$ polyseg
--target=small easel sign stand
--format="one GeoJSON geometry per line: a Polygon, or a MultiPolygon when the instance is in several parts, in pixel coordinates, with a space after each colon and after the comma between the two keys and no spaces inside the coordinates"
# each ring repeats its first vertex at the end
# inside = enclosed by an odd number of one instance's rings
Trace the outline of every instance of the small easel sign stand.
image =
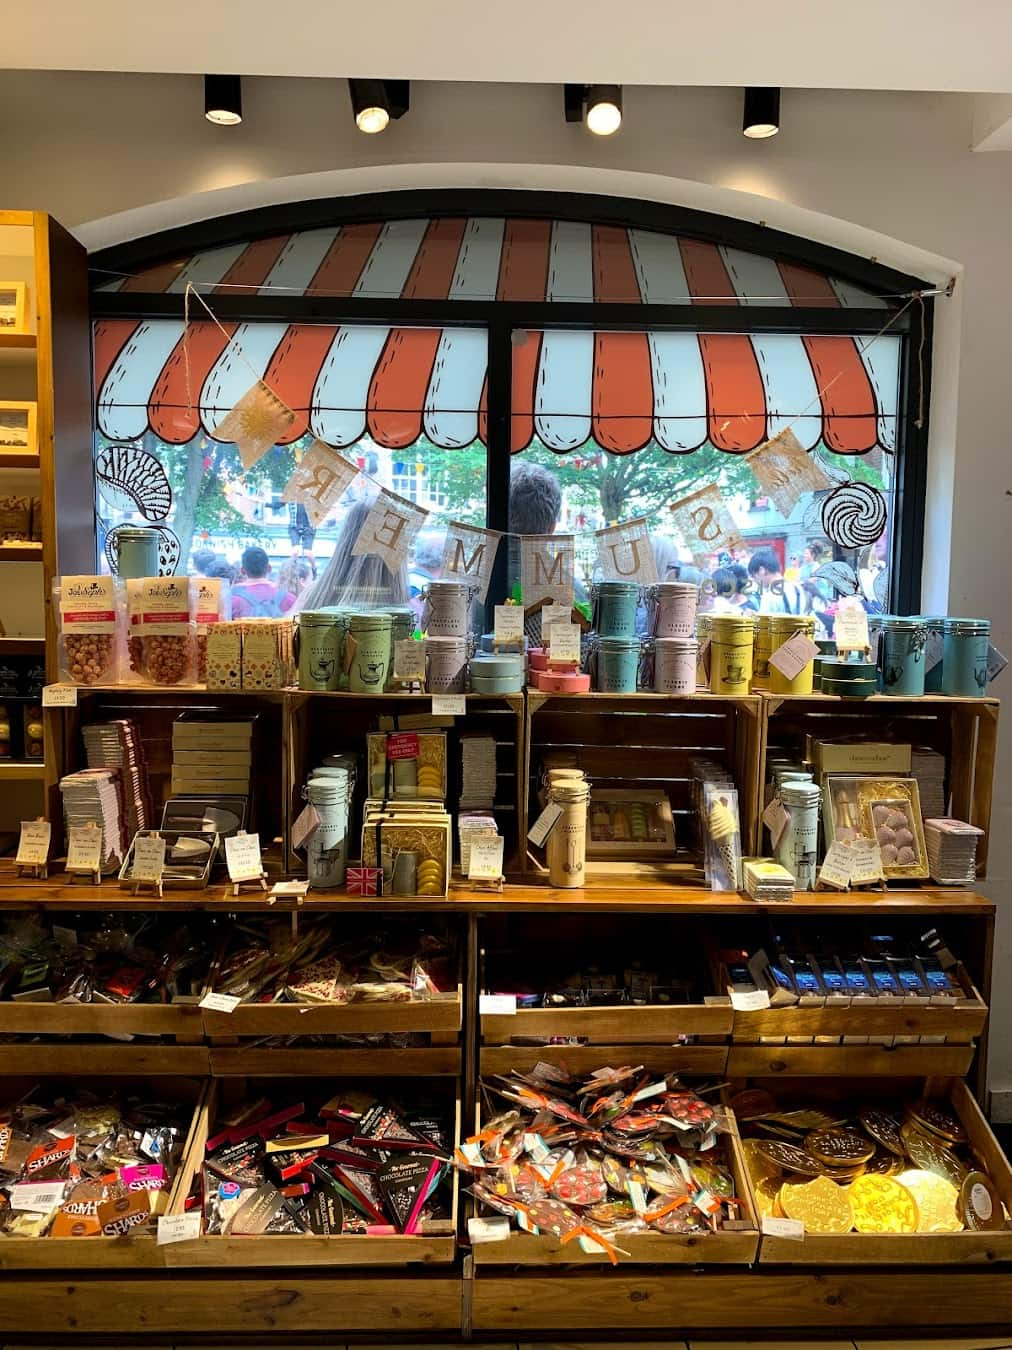
{"type": "Polygon", "coordinates": [[[51,823],[40,817],[33,821],[22,821],[18,848],[15,860],[18,878],[29,876],[37,879],[48,879],[48,858],[51,841],[51,823]]]}
{"type": "Polygon", "coordinates": [[[856,597],[845,597],[840,600],[834,627],[834,632],[837,654],[844,659],[850,659],[857,653],[857,660],[870,661],[873,657],[866,610],[856,597]]]}
{"type": "Polygon", "coordinates": [[[89,881],[96,886],[101,884],[102,868],[103,832],[96,822],[92,821],[84,825],[69,828],[67,854],[65,869],[72,883],[80,881],[89,881]]]}
{"type": "Polygon", "coordinates": [[[468,880],[476,890],[502,894],[504,882],[503,870],[504,842],[503,836],[478,836],[471,842],[468,871],[468,880]]]}
{"type": "Polygon", "coordinates": [[[133,884],[133,895],[138,895],[142,886],[151,887],[159,898],[163,898],[163,876],[165,863],[166,839],[156,831],[145,835],[139,835],[135,838],[133,848],[133,863],[131,871],[131,880],[133,884]]]}
{"type": "Polygon", "coordinates": [[[240,831],[225,840],[225,851],[233,898],[238,896],[243,886],[258,886],[260,890],[266,892],[268,888],[266,882],[267,875],[263,866],[258,834],[240,831]]]}

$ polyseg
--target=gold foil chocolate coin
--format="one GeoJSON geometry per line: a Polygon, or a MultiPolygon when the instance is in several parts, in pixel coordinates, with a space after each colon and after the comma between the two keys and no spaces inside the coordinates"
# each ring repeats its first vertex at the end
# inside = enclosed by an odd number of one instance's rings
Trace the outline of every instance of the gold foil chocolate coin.
{"type": "Polygon", "coordinates": [[[969,1169],[958,1157],[935,1138],[927,1136],[917,1129],[912,1129],[905,1126],[903,1137],[907,1155],[916,1168],[932,1172],[942,1177],[958,1188],[962,1183],[969,1169]]]}
{"type": "Polygon", "coordinates": [[[901,1136],[901,1122],[891,1113],[883,1110],[870,1108],[860,1112],[858,1119],[869,1136],[885,1149],[894,1154],[902,1157],[904,1152],[901,1136]]]}
{"type": "Polygon", "coordinates": [[[946,1233],[963,1231],[963,1224],[957,1209],[960,1192],[952,1183],[930,1171],[919,1169],[911,1169],[900,1173],[896,1180],[911,1192],[916,1202],[919,1216],[917,1231],[923,1233],[946,1233]]]}
{"type": "Polygon", "coordinates": [[[781,1173],[781,1167],[763,1152],[763,1141],[749,1138],[741,1142],[748,1172],[753,1182],[757,1182],[761,1179],[779,1177],[781,1173]]]}
{"type": "Polygon", "coordinates": [[[913,1233],[918,1231],[919,1214],[916,1202],[911,1192],[892,1177],[869,1173],[855,1180],[848,1193],[854,1216],[854,1226],[859,1233],[913,1233]]]}
{"type": "Polygon", "coordinates": [[[805,1148],[818,1160],[834,1168],[850,1168],[865,1162],[873,1156],[875,1149],[874,1144],[864,1136],[854,1131],[840,1128],[826,1128],[809,1133],[805,1138],[805,1148]]]}
{"type": "Polygon", "coordinates": [[[804,1225],[806,1233],[826,1235],[843,1234],[850,1232],[854,1225],[854,1215],[847,1190],[821,1175],[810,1182],[795,1184],[785,1183],[780,1191],[779,1202],[785,1217],[801,1221],[804,1225]]]}
{"type": "Polygon", "coordinates": [[[986,1174],[976,1171],[969,1173],[962,1182],[959,1195],[958,1212],[967,1228],[979,1231],[997,1231],[1005,1229],[1005,1218],[1001,1199],[994,1184],[986,1174]]]}
{"type": "Polygon", "coordinates": [[[922,1099],[907,1106],[907,1116],[923,1129],[949,1143],[955,1144],[966,1143],[968,1135],[960,1120],[953,1114],[927,1099],[922,1099]]]}
{"type": "Polygon", "coordinates": [[[776,1215],[778,1197],[782,1183],[779,1178],[762,1177],[754,1183],[754,1191],[756,1202],[760,1215],[772,1217],[776,1215]]]}
{"type": "Polygon", "coordinates": [[[793,1172],[812,1177],[822,1176],[825,1169],[823,1164],[805,1149],[791,1144],[774,1140],[759,1140],[758,1146],[761,1153],[786,1171],[793,1172]]]}
{"type": "Polygon", "coordinates": [[[866,1172],[877,1175],[894,1176],[905,1168],[907,1164],[904,1157],[891,1152],[884,1148],[877,1148],[875,1154],[866,1165],[866,1172]]]}

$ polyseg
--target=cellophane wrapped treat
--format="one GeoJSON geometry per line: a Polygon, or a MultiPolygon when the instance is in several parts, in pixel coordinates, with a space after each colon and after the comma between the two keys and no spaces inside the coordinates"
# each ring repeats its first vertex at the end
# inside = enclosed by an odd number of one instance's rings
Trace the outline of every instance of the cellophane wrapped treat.
{"type": "Polygon", "coordinates": [[[61,682],[83,685],[113,684],[119,681],[123,625],[117,585],[113,577],[98,575],[69,575],[60,578],[53,588],[53,602],[59,616],[59,670],[61,682]]]}
{"type": "Polygon", "coordinates": [[[128,648],[130,669],[134,676],[145,682],[169,686],[194,682],[196,666],[196,626],[190,618],[189,579],[172,576],[128,580],[129,639],[128,648]]]}
{"type": "Polygon", "coordinates": [[[229,618],[231,610],[230,587],[225,579],[199,576],[190,580],[190,610],[195,626],[195,648],[196,678],[199,683],[205,683],[207,679],[207,648],[209,632],[214,625],[229,618]]]}

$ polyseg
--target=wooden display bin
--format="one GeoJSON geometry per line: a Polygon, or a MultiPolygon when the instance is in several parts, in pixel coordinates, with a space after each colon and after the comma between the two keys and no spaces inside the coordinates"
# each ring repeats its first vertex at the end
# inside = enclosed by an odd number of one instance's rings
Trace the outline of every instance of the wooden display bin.
{"type": "MultiPolygon", "coordinates": [[[[450,1218],[433,1222],[425,1232],[415,1235],[367,1236],[363,1235],[313,1236],[307,1235],[205,1236],[192,1240],[166,1246],[166,1264],[176,1267],[231,1268],[338,1266],[401,1267],[420,1265],[450,1265],[455,1258],[459,1195],[458,1173],[453,1167],[449,1174],[452,1193],[450,1218]]],[[[184,1213],[186,1198],[203,1161],[206,1142],[215,1127],[218,1109],[229,1090],[229,1085],[212,1081],[196,1118],[170,1206],[170,1213],[184,1213]]],[[[458,1086],[444,1084],[447,1100],[454,1103],[453,1146],[460,1142],[461,1108],[458,1086]]],[[[266,1079],[254,1084],[258,1091],[269,1092],[271,1085],[266,1079]]]]}
{"type": "MultiPolygon", "coordinates": [[[[903,1266],[991,1264],[1012,1262],[1012,1226],[1001,1232],[966,1231],[954,1233],[806,1235],[804,1242],[763,1234],[760,1240],[759,1261],[762,1265],[818,1265],[903,1266]]],[[[830,1103],[843,1099],[853,1104],[925,1095],[942,1101],[961,1119],[969,1137],[968,1150],[980,1158],[1001,1196],[1007,1211],[1012,1214],[1012,1169],[966,1083],[957,1078],[899,1079],[885,1085],[880,1082],[837,1078],[813,1084],[807,1081],[796,1085],[804,1099],[830,1103]]],[[[754,1078],[748,1086],[767,1087],[781,1100],[787,1097],[783,1083],[754,1078]]]]}
{"type": "MultiPolygon", "coordinates": [[[[743,853],[754,853],[757,822],[758,769],[761,738],[761,705],[758,696],[630,694],[554,695],[528,690],[522,838],[539,813],[537,776],[545,750],[570,751],[593,785],[601,788],[662,787],[672,803],[676,848],[672,859],[589,861],[586,867],[588,887],[624,876],[702,886],[702,868],[699,853],[685,847],[691,829],[689,761],[703,755],[723,763],[733,775],[738,791],[743,853]]],[[[547,875],[543,862],[528,848],[525,854],[525,871],[536,876],[547,875]]]]}
{"type": "Polygon", "coordinates": [[[964,991],[964,998],[934,1002],[894,999],[856,999],[851,1001],[828,999],[823,1006],[770,1008],[756,1011],[735,1011],[727,1071],[731,1076],[794,1075],[862,1072],[867,1074],[961,1076],[968,1071],[976,1051],[976,1041],[986,1027],[988,1008],[964,967],[955,970],[964,991]]]}
{"type": "MultiPolygon", "coordinates": [[[[103,1270],[142,1270],[164,1267],[171,1246],[158,1246],[153,1232],[123,1237],[55,1238],[0,1238],[0,1270],[10,1271],[103,1270]]],[[[179,1187],[188,1185],[186,1163],[200,1123],[206,1118],[206,1098],[210,1087],[206,1080],[186,1077],[149,1077],[141,1079],[124,1077],[104,1080],[101,1086],[110,1090],[139,1088],[164,1099],[185,1104],[190,1113],[189,1128],[179,1155],[176,1175],[169,1193],[166,1213],[179,1212],[185,1196],[179,1187]]],[[[31,1078],[0,1080],[0,1103],[20,1098],[35,1085],[31,1078]]],[[[93,1090],[94,1086],[82,1077],[77,1085],[93,1090]]],[[[79,1067],[77,1072],[90,1074],[92,1069],[79,1067]]],[[[120,1062],[119,1073],[128,1067],[120,1062]]]]}
{"type": "MultiPolygon", "coordinates": [[[[291,827],[305,805],[301,794],[309,773],[328,754],[349,750],[360,757],[360,770],[351,814],[350,839],[358,841],[364,801],[368,795],[366,768],[366,732],[380,729],[380,719],[393,719],[400,730],[444,729],[447,735],[448,804],[453,811],[460,796],[461,757],[459,744],[461,732],[494,735],[497,749],[497,782],[493,812],[505,841],[505,870],[519,870],[515,860],[522,835],[518,825],[523,767],[525,698],[523,693],[504,695],[466,694],[466,717],[431,717],[432,694],[363,694],[298,691],[288,693],[286,750],[286,865],[290,872],[305,875],[305,855],[291,848],[291,827]]],[[[456,855],[457,839],[454,827],[453,849],[456,855]]]]}
{"type": "Polygon", "coordinates": [[[162,1005],[42,1002],[0,1003],[0,1036],[15,1035],[29,1039],[0,1044],[0,1074],[72,1075],[77,1074],[101,1075],[131,1073],[180,1074],[202,1077],[208,1073],[208,1051],[204,1044],[201,1011],[194,1002],[162,1005]],[[30,1038],[38,1035],[60,1037],[95,1037],[94,1042],[74,1041],[33,1042],[30,1038]],[[119,1040],[123,1036],[160,1037],[160,1042],[128,1043],[119,1040]]]}
{"type": "Polygon", "coordinates": [[[807,734],[820,739],[879,741],[925,746],[942,753],[946,760],[946,779],[950,795],[950,815],[983,829],[977,849],[977,875],[986,876],[991,810],[992,787],[997,741],[999,702],[993,698],[952,698],[935,695],[916,697],[875,696],[861,700],[847,700],[834,695],[763,695],[763,731],[759,783],[760,795],[766,780],[766,760],[771,751],[803,752],[807,734]]]}
{"type": "MultiPolygon", "coordinates": [[[[730,1166],[735,1180],[735,1193],[742,1201],[743,1212],[740,1229],[699,1235],[650,1233],[640,1234],[623,1233],[610,1240],[619,1251],[618,1268],[630,1263],[640,1265],[749,1265],[755,1260],[759,1243],[758,1222],[733,1113],[729,1113],[731,1133],[727,1136],[730,1166]]],[[[585,1252],[574,1242],[563,1245],[560,1238],[512,1231],[505,1241],[477,1244],[471,1249],[475,1266],[557,1267],[575,1265],[609,1265],[609,1259],[604,1250],[585,1252]]],[[[476,1112],[476,1132],[481,1130],[481,1111],[476,1112]]]]}

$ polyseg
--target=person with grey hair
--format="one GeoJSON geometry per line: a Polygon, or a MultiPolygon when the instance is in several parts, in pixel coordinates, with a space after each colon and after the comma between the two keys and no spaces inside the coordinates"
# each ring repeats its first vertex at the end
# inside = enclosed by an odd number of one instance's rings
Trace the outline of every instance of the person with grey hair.
{"type": "Polygon", "coordinates": [[[561,515],[562,495],[557,478],[547,469],[537,464],[521,462],[512,466],[509,499],[509,528],[511,532],[521,534],[544,535],[553,533],[561,515]]]}

